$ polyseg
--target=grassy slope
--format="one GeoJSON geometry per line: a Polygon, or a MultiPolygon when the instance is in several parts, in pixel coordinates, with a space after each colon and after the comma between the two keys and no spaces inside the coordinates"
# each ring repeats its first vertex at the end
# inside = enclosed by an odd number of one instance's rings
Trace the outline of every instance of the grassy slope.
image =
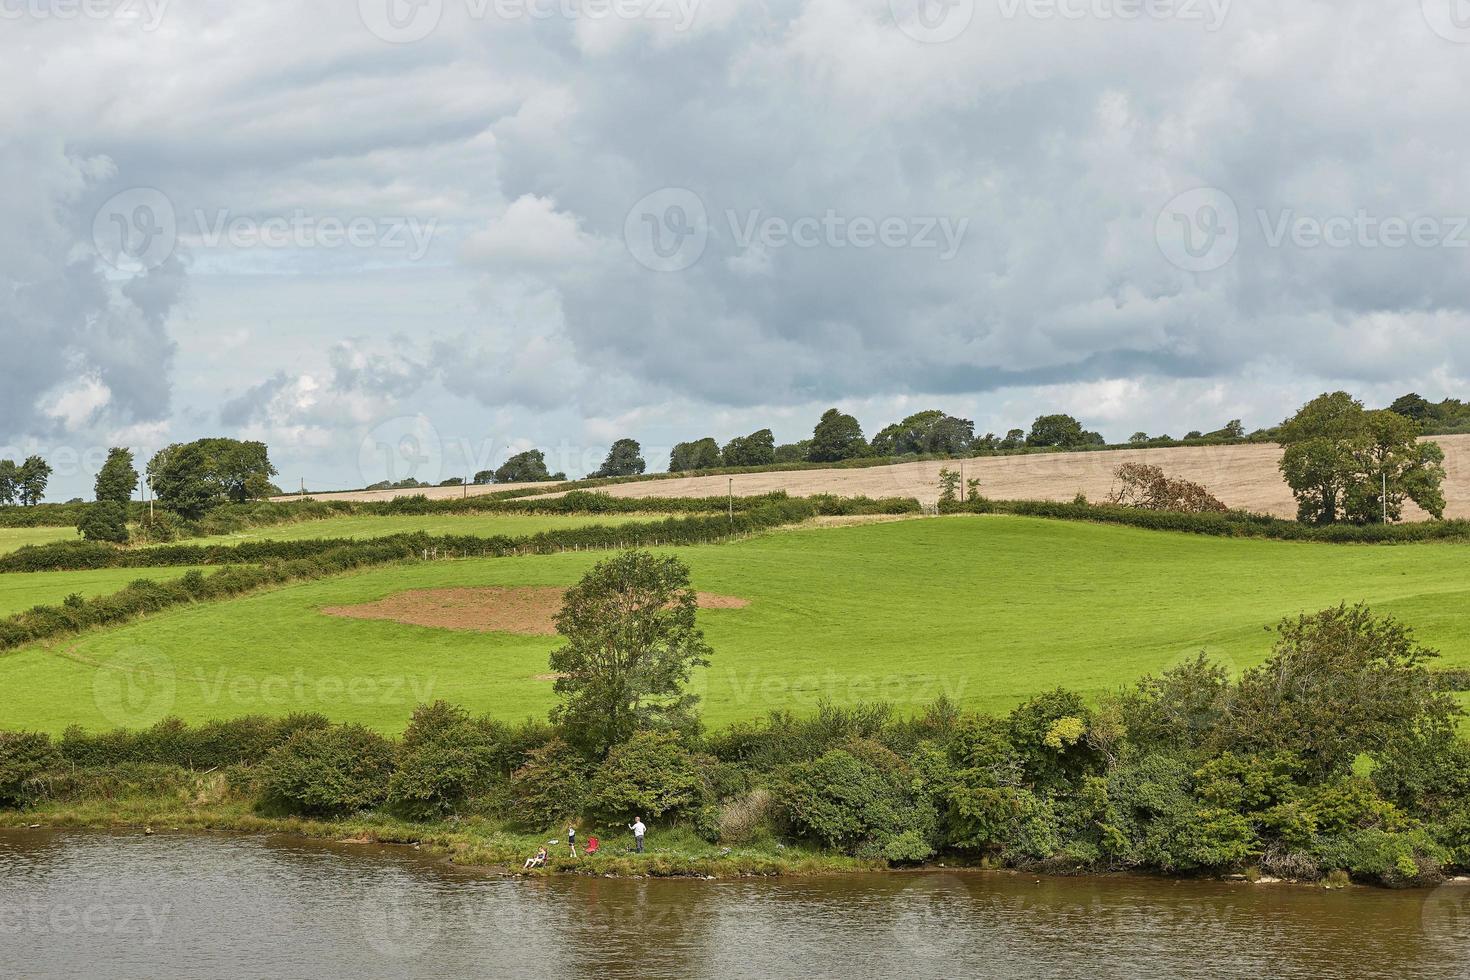
{"type": "Polygon", "coordinates": [[[163,581],[179,577],[190,569],[184,567],[132,568],[58,572],[12,573],[0,575],[0,616],[7,616],[41,604],[57,604],[73,592],[88,597],[116,592],[134,580],[142,578],[163,581]]]}
{"type": "Polygon", "coordinates": [[[0,526],[0,554],[11,552],[28,545],[37,545],[63,540],[71,540],[78,536],[75,528],[63,527],[6,528],[0,526]]]}
{"type": "Polygon", "coordinates": [[[499,514],[359,516],[347,516],[252,528],[236,533],[191,539],[182,543],[197,544],[232,544],[250,540],[274,540],[289,541],[319,538],[362,538],[423,531],[432,534],[502,535],[521,536],[547,530],[596,524],[612,525],[649,518],[643,515],[623,514],[593,515],[526,514],[507,513],[499,514]]]}
{"type": "MultiPolygon", "coordinates": [[[[1266,626],[1282,616],[1363,599],[1419,628],[1421,638],[1445,651],[1447,664],[1470,665],[1470,621],[1456,614],[1470,592],[1470,549],[1456,545],[1356,547],[1222,539],[1020,518],[954,518],[777,533],[738,544],[684,549],[699,589],[747,597],[752,606],[700,613],[716,656],[697,686],[706,696],[706,720],[716,725],[783,706],[806,710],[824,695],[843,702],[880,697],[913,705],[944,691],[982,709],[1001,710],[1025,696],[1060,684],[1093,693],[1160,669],[1201,649],[1242,668],[1268,652],[1266,626]]],[[[116,630],[93,633],[65,644],[81,661],[31,649],[0,658],[0,683],[11,693],[0,706],[0,727],[27,725],[56,731],[68,724],[149,723],[168,710],[193,720],[258,711],[315,710],[396,732],[421,697],[443,697],[510,719],[543,714],[553,701],[550,682],[538,679],[555,638],[475,634],[321,616],[319,606],[370,600],[408,588],[500,584],[570,584],[597,556],[583,553],[500,560],[475,560],[381,569],[168,613],[116,630]],[[161,678],[120,708],[113,683],[94,688],[92,661],[120,666],[140,657],[164,666],[161,678]]]]}

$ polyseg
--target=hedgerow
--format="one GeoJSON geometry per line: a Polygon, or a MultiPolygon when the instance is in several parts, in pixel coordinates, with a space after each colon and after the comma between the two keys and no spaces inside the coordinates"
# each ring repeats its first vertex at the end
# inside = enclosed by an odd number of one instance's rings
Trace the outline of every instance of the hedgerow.
{"type": "Polygon", "coordinates": [[[361,540],[258,541],[232,546],[173,545],[131,550],[94,542],[70,542],[26,548],[0,559],[0,571],[49,571],[115,567],[224,566],[210,576],[193,569],[176,580],[161,583],[142,577],[118,592],[88,599],[72,599],[57,605],[43,605],[0,620],[0,650],[93,627],[114,624],[177,605],[226,598],[264,587],[398,561],[507,556],[623,547],[691,545],[722,540],[804,520],[817,513],[817,507],[808,501],[787,499],[735,515],[696,515],[659,521],[560,529],[517,538],[413,534],[361,540]]]}
{"type": "Polygon", "coordinates": [[[1002,514],[1127,525],[1147,529],[1233,537],[1251,537],[1331,543],[1407,543],[1427,541],[1470,539],[1470,520],[1452,520],[1363,525],[1342,524],[1315,525],[1240,511],[1217,513],[1186,513],[1097,504],[976,498],[959,503],[943,503],[941,513],[1002,514]]]}

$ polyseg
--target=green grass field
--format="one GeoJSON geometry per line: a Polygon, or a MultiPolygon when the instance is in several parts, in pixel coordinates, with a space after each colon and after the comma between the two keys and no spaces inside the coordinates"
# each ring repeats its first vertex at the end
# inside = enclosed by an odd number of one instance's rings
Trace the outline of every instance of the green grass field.
{"type": "Polygon", "coordinates": [[[56,572],[10,573],[0,575],[0,616],[8,616],[40,604],[57,604],[73,592],[88,597],[116,592],[134,580],[142,578],[164,581],[179,577],[190,569],[184,567],[130,568],[56,572]]]}
{"type": "Polygon", "coordinates": [[[322,538],[365,538],[420,531],[435,535],[460,534],[483,536],[503,535],[522,536],[544,531],[595,524],[612,525],[641,520],[654,520],[662,518],[631,514],[580,515],[502,513],[444,515],[346,516],[251,528],[236,533],[189,539],[182,542],[189,544],[231,544],[252,540],[272,540],[289,541],[322,538]]]}
{"type": "MultiPolygon", "coordinates": [[[[1470,590],[1470,548],[1461,545],[1343,546],[1223,539],[1086,524],[1004,517],[953,517],[851,527],[784,531],[734,544],[681,549],[698,589],[747,598],[748,608],[703,610],[700,618],[714,650],[713,665],[696,680],[710,724],[760,716],[777,706],[809,711],[821,697],[848,702],[882,697],[911,709],[944,692],[972,707],[999,711],[1038,691],[1065,685],[1094,695],[1204,650],[1237,669],[1259,662],[1270,648],[1267,626],[1286,615],[1362,599],[1407,621],[1453,665],[1470,665],[1470,620],[1461,613],[1470,590]]],[[[320,607],[374,600],[406,589],[486,585],[566,585],[599,556],[574,553],[495,560],[465,560],[395,567],[301,584],[216,604],[194,606],[56,644],[0,656],[0,728],[145,725],[170,712],[193,721],[256,712],[318,711],[396,733],[418,700],[442,697],[509,720],[542,715],[554,702],[546,662],[555,637],[476,633],[325,616],[320,607]]]]}
{"type": "Polygon", "coordinates": [[[39,545],[64,540],[72,540],[78,537],[76,529],[71,527],[55,527],[11,528],[0,528],[0,554],[8,553],[28,545],[39,545]]]}

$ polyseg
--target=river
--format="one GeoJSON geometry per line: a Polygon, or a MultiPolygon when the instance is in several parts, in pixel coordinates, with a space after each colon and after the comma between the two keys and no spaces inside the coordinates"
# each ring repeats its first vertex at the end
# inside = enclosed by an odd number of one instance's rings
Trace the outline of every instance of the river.
{"type": "Polygon", "coordinates": [[[945,870],[764,880],[635,880],[569,876],[514,880],[456,868],[408,848],[317,843],[286,837],[0,831],[0,976],[21,978],[290,977],[312,978],[456,977],[1089,977],[1470,977],[1470,887],[1460,882],[1421,892],[1170,881],[1131,877],[1080,879],[945,870]]]}

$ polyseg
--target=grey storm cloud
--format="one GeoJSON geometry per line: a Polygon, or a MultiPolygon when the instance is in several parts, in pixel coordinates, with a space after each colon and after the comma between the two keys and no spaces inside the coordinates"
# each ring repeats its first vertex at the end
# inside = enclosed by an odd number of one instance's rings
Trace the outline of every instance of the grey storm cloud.
{"type": "MultiPolygon", "coordinates": [[[[16,271],[16,266],[0,266],[0,405],[0,437],[54,433],[60,422],[43,411],[44,400],[69,386],[95,381],[107,388],[107,401],[96,409],[94,420],[119,425],[166,418],[171,410],[171,371],[177,348],[165,325],[170,310],[179,300],[184,281],[183,268],[176,258],[120,286],[109,281],[93,259],[70,259],[83,234],[90,235],[90,218],[87,214],[86,228],[73,228],[74,238],[61,231],[51,255],[32,262],[30,270],[16,271]]],[[[36,200],[35,209],[58,208],[66,220],[77,218],[66,201],[36,200]]],[[[0,236],[23,238],[25,229],[43,226],[38,222],[0,231],[0,236]]]]}
{"type": "MultiPolygon", "coordinates": [[[[7,144],[0,152],[0,407],[9,436],[63,425],[43,406],[67,385],[93,378],[109,392],[98,418],[198,429],[200,417],[303,441],[301,453],[354,452],[352,425],[424,407],[551,439],[580,415],[601,432],[636,424],[673,429],[695,411],[734,418],[798,405],[942,396],[974,415],[1115,381],[1158,391],[1159,413],[1192,397],[1167,392],[1209,386],[1231,415],[1279,417],[1283,376],[1313,395],[1319,382],[1380,389],[1435,385],[1441,397],[1470,382],[1470,233],[1456,226],[1469,213],[1466,45],[1439,33],[1418,2],[1219,2],[1220,21],[1101,18],[1102,1],[1064,18],[1047,4],[974,4],[972,21],[937,44],[896,26],[888,0],[703,0],[684,25],[637,17],[473,18],[480,5],[443,4],[438,28],[414,43],[387,43],[366,28],[359,6],[171,4],[153,34],[93,23],[26,23],[0,37],[0,81],[29,96],[0,106],[7,144]],[[262,219],[281,214],[435,221],[434,244],[425,258],[300,246],[262,257],[182,238],[175,256],[145,275],[116,275],[89,253],[89,222],[98,202],[126,187],[162,188],[189,227],[196,212],[262,219]],[[662,272],[645,236],[686,231],[702,217],[699,254],[662,272]],[[1216,242],[1228,211],[1227,251],[1201,269],[1181,246],[1216,242]],[[1201,187],[1212,195],[1178,230],[1167,208],[1201,187]],[[1429,221],[1433,234],[1395,245],[1384,227],[1429,221]],[[680,210],[638,208],[664,191],[679,194],[680,210]],[[863,222],[894,231],[879,244],[855,231],[863,222]],[[1348,239],[1323,241],[1320,230],[1347,224],[1348,239]]],[[[1125,431],[1156,425],[1144,396],[1128,404],[1056,406],[1113,413],[1125,431]]]]}

